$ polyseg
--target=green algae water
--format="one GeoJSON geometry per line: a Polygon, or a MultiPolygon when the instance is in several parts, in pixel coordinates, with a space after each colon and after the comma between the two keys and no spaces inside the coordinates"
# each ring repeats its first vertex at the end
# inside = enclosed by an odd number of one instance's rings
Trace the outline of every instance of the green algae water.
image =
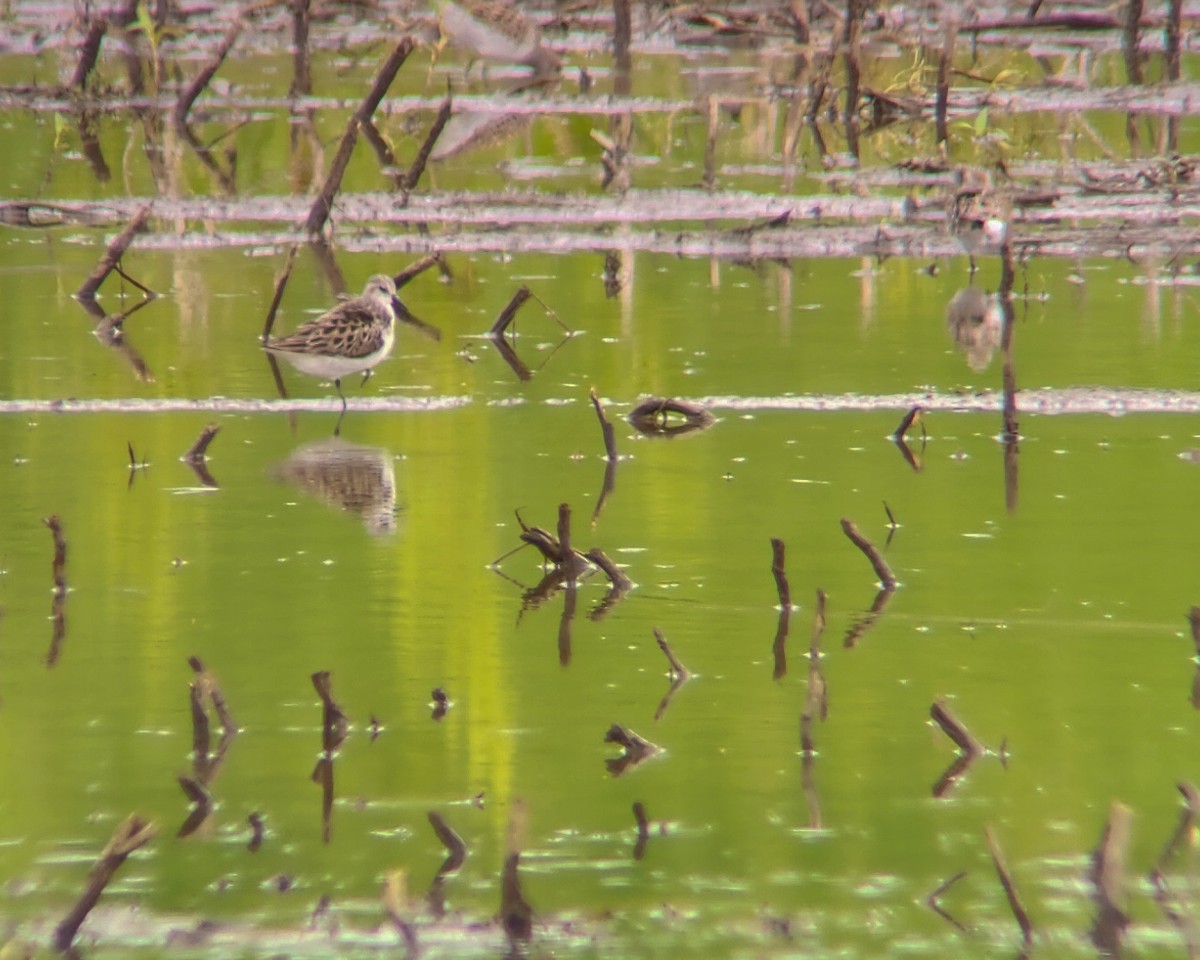
{"type": "MultiPolygon", "coordinates": [[[[1193,286],[1129,258],[1032,259],[1020,265],[1010,359],[1019,390],[1143,390],[1161,399],[1154,412],[1041,414],[1017,402],[1020,438],[1004,443],[1002,415],[977,399],[1001,390],[1004,351],[982,333],[968,352],[946,318],[963,289],[996,290],[998,257],[900,258],[765,259],[750,263],[628,250],[604,237],[584,253],[458,251],[400,291],[426,328],[402,327],[396,349],[366,384],[343,382],[351,407],[339,425],[332,386],[284,369],[285,404],[258,343],[285,246],[251,242],[133,246],[122,266],[161,296],[127,319],[115,347],[100,341],[73,293],[113,230],[6,227],[0,235],[0,401],[0,454],[0,941],[42,955],[116,825],[137,811],[158,833],[120,869],[78,937],[87,957],[374,956],[401,948],[381,893],[401,873],[400,911],[429,956],[491,956],[510,947],[499,924],[506,851],[519,847],[521,893],[534,912],[531,955],[572,957],[991,956],[1015,954],[1022,938],[995,875],[983,829],[999,840],[1046,957],[1095,956],[1089,860],[1115,801],[1133,810],[1127,869],[1128,948],[1140,956],[1179,956],[1187,940],[1148,882],[1184,809],[1175,785],[1197,780],[1197,669],[1187,613],[1200,600],[1190,537],[1200,500],[1200,426],[1169,400],[1195,391],[1200,337],[1193,286]],[[525,524],[555,530],[561,504],[570,505],[572,545],[604,550],[635,584],[615,595],[602,573],[539,590],[546,567],[521,537],[525,524]],[[198,657],[217,679],[239,731],[223,743],[214,725],[208,759],[195,755],[188,657],[198,657]],[[703,402],[715,421],[705,429],[663,438],[636,431],[623,417],[646,395],[703,402]],[[310,677],[325,670],[350,727],[321,783],[322,707],[310,677]],[[929,710],[940,699],[987,749],[963,770],[929,710]],[[518,365],[483,335],[520,286],[531,288],[510,340],[518,365]],[[841,531],[847,517],[879,548],[900,584],[882,594],[872,565],[841,531]],[[782,630],[770,540],[783,540],[794,608],[782,630]],[[628,766],[606,734],[617,723],[659,748],[628,766]],[[467,858],[447,873],[431,810],[463,837],[467,858]],[[212,808],[197,826],[178,776],[202,777],[212,808]],[[590,389],[614,423],[619,461],[608,471],[590,389]],[[52,514],[66,538],[65,595],[54,595],[52,514]],[[220,427],[201,471],[179,459],[209,423],[220,427]],[[935,398],[901,449],[891,438],[907,405],[935,398]],[[674,684],[656,629],[690,675],[674,684]],[[817,590],[827,598],[816,642],[817,590]],[[640,839],[633,805],[650,819],[640,839]]],[[[100,144],[124,173],[102,183],[55,119],[9,105],[5,198],[102,199],[153,194],[157,183],[129,115],[104,119],[100,144]]],[[[527,134],[433,169],[438,189],[501,189],[508,171],[562,163],[564,189],[597,192],[586,117],[539,118],[527,134]]],[[[313,317],[375,273],[397,273],[415,259],[352,229],[326,251],[300,248],[275,331],[313,317]]],[[[239,183],[246,193],[284,192],[295,167],[286,108],[267,107],[237,135],[239,183]]],[[[696,180],[705,144],[702,117],[646,118],[647,184],[696,180]]],[[[320,93],[356,103],[376,61],[363,52],[317,57],[320,93]]],[[[1190,834],[1161,863],[1178,915],[1195,916],[1197,864],[1190,834]]],[[[230,81],[279,97],[290,68],[279,52],[229,62],[230,81]]],[[[777,161],[779,145],[757,141],[730,116],[727,164],[777,161]]],[[[55,55],[0,55],[6,82],[54,76],[55,55]]],[[[655,96],[682,97],[675,52],[637,73],[655,96]]],[[[346,191],[386,189],[386,177],[369,153],[356,152],[346,191]]],[[[178,188],[195,197],[218,192],[189,155],[178,188]]],[[[725,167],[723,187],[772,191],[761,173],[725,167]]],[[[316,144],[338,138],[350,107],[326,106],[316,144]]],[[[401,73],[397,94],[422,95],[427,54],[401,73]]],[[[120,309],[121,280],[111,276],[101,292],[104,312],[120,309]]],[[[385,112],[388,136],[410,136],[385,112]]]]}

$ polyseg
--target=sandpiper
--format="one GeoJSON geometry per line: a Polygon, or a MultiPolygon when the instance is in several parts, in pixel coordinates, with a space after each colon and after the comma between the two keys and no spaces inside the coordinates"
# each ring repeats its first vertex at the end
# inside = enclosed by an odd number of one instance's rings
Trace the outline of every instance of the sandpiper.
{"type": "Polygon", "coordinates": [[[316,319],[303,324],[290,334],[268,340],[262,347],[269,352],[285,358],[302,373],[333,379],[345,413],[346,402],[339,380],[350,374],[365,372],[364,384],[374,367],[390,353],[394,345],[396,316],[395,307],[396,288],[392,277],[377,274],[369,279],[361,296],[346,300],[316,319]]]}
{"type": "Polygon", "coordinates": [[[544,45],[540,29],[514,6],[499,0],[436,0],[442,33],[447,39],[485,59],[525,65],[533,68],[536,77],[546,77],[560,73],[562,65],[558,56],[544,45]]]}

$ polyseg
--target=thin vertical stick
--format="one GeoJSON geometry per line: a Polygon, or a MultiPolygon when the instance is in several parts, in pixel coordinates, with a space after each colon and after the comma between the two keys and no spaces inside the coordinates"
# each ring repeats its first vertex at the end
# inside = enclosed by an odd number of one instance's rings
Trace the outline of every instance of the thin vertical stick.
{"type": "Polygon", "coordinates": [[[272,299],[265,322],[261,342],[266,343],[270,337],[281,300],[292,270],[299,244],[292,244],[288,251],[284,266],[280,274],[276,277],[272,299]]]}
{"type": "Polygon", "coordinates": [[[790,609],[791,605],[790,598],[790,589],[785,568],[785,543],[780,539],[772,537],[771,542],[773,559],[772,566],[772,572],[775,580],[780,606],[785,609],[790,609]]]}
{"type": "Polygon", "coordinates": [[[985,837],[996,871],[1007,898],[1011,910],[1021,929],[1024,943],[1027,947],[1032,944],[1034,928],[1021,902],[1014,883],[1005,864],[1003,855],[990,824],[984,826],[985,837]]]}
{"type": "Polygon", "coordinates": [[[594,388],[590,388],[589,393],[590,399],[601,426],[607,459],[612,462],[618,459],[615,441],[615,432],[612,424],[605,415],[601,402],[594,388]]]}
{"type": "Polygon", "coordinates": [[[97,61],[102,41],[108,27],[108,21],[102,17],[98,17],[90,22],[87,33],[80,47],[78,60],[70,85],[74,89],[81,92],[85,90],[88,79],[97,61]]]}
{"type": "Polygon", "coordinates": [[[309,53],[309,12],[310,0],[292,0],[293,24],[292,40],[293,54],[293,77],[289,93],[290,97],[295,98],[311,94],[312,88],[309,53]]]}

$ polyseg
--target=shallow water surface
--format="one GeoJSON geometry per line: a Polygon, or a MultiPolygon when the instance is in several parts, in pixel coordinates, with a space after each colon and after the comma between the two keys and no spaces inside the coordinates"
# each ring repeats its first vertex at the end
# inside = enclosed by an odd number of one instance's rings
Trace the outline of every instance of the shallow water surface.
{"type": "MultiPolygon", "coordinates": [[[[1010,956],[1022,942],[983,836],[991,826],[1035,926],[1039,956],[1096,956],[1090,859],[1116,800],[1134,813],[1120,900],[1131,918],[1124,944],[1139,956],[1179,956],[1196,906],[1197,864],[1191,840],[1168,845],[1182,812],[1175,784],[1196,781],[1197,671],[1187,613],[1197,601],[1189,526],[1200,504],[1196,302],[1188,271],[1153,255],[1052,257],[1018,245],[1009,349],[1004,350],[997,251],[980,250],[974,274],[960,242],[941,227],[928,255],[697,257],[662,252],[673,225],[573,231],[567,253],[521,229],[472,234],[465,200],[461,224],[423,233],[396,220],[336,223],[330,244],[299,247],[275,332],[315,316],[377,272],[396,274],[429,248],[452,251],[399,294],[418,319],[366,384],[347,377],[345,417],[330,385],[282,368],[283,397],[258,343],[275,279],[296,236],[252,223],[166,217],[124,256],[123,269],[159,294],[105,343],[73,294],[117,227],[0,228],[0,810],[0,937],[45,949],[115,827],[135,810],[159,833],[121,868],[79,936],[88,957],[374,956],[403,942],[380,900],[386,882],[428,956],[491,956],[510,947],[498,922],[506,853],[520,849],[520,890],[534,911],[532,956],[1010,956]],[[623,592],[592,568],[573,586],[546,581],[543,560],[520,537],[526,524],[554,532],[564,503],[575,548],[600,547],[635,584],[623,592]],[[197,756],[189,691],[193,655],[215,676],[240,732],[197,756]],[[702,403],[713,417],[707,428],[665,436],[639,432],[625,417],[647,395],[702,403]],[[313,673],[327,671],[350,732],[327,757],[313,673]],[[987,749],[964,768],[929,712],[939,699],[987,749]],[[892,591],[842,531],[846,517],[877,547],[899,583],[892,591]],[[522,285],[531,291],[503,348],[483,335],[522,285]],[[463,836],[467,859],[449,872],[430,811],[463,836]],[[659,748],[633,763],[605,736],[616,723],[659,748]],[[178,775],[205,782],[214,807],[197,825],[178,775]],[[771,538],[782,540],[793,608],[781,617],[771,538]],[[618,462],[607,465],[591,389],[614,424],[618,462]],[[59,517],[68,549],[57,594],[49,516],[59,517]],[[180,459],[208,423],[220,427],[201,466],[180,459]],[[927,408],[901,445],[890,438],[914,404],[927,408]],[[1019,436],[1005,436],[1004,388],[1015,401],[1019,436]],[[690,674],[673,676],[655,630],[690,674]],[[1166,896],[1144,878],[1161,867],[1166,896]],[[639,840],[634,804],[650,819],[639,840]]],[[[839,172],[837,156],[783,149],[777,72],[791,49],[663,50],[659,25],[644,24],[630,115],[639,117],[634,187],[697,190],[714,116],[722,155],[704,196],[734,206],[742,190],[798,211],[839,172]],[[708,66],[745,104],[692,104],[708,66]]],[[[288,114],[286,36],[265,29],[223,70],[264,104],[236,134],[238,190],[305,199],[380,57],[318,26],[315,118],[288,114]]],[[[138,120],[122,108],[101,120],[100,146],[123,173],[102,181],[63,121],[4,99],[0,119],[27,148],[5,166],[5,199],[131,201],[162,187],[138,120]]],[[[430,172],[429,196],[502,190],[516,177],[547,195],[602,197],[592,129],[613,130],[602,110],[572,113],[568,102],[505,142],[448,158],[430,172]]],[[[863,183],[923,143],[928,123],[882,133],[862,151],[863,183]]],[[[0,73],[47,83],[71,62],[29,44],[0,57],[0,73]]],[[[219,186],[188,152],[173,160],[173,200],[220,200],[219,186]]],[[[607,90],[609,57],[582,27],[554,41],[607,90]]],[[[411,152],[431,111],[381,110],[383,131],[411,152]]],[[[1053,142],[1040,115],[993,120],[1033,154],[1053,142]]],[[[388,173],[360,149],[342,193],[389,190],[388,173]]],[[[428,98],[423,51],[397,80],[396,97],[428,98]]],[[[137,291],[112,275],[101,290],[101,314],[133,306],[137,291]]],[[[488,89],[450,56],[430,80],[488,89]]],[[[1088,115],[1093,128],[1138,160],[1113,115],[1088,115]]],[[[987,144],[957,129],[955,162],[976,163],[987,144]]],[[[694,241],[730,242],[725,221],[686,228],[694,241]]]]}

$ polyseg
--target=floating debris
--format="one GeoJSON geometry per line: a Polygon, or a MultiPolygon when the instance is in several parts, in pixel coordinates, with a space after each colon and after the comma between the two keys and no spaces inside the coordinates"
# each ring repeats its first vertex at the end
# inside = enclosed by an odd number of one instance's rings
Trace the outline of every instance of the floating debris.
{"type": "Polygon", "coordinates": [[[715,423],[715,418],[700,404],[675,398],[652,397],[640,402],[629,415],[627,420],[640,432],[648,436],[673,437],[684,435],[705,429],[715,423]],[[674,423],[668,419],[673,414],[683,417],[683,423],[674,423]]]}

